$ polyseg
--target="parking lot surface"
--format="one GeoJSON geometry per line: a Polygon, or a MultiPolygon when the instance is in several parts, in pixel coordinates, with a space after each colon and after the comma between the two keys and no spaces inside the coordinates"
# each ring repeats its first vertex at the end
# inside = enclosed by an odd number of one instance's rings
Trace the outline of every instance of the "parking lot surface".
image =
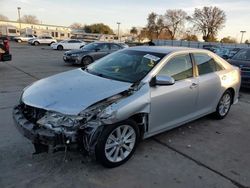
{"type": "Polygon", "coordinates": [[[126,163],[118,168],[110,169],[106,169],[96,162],[81,154],[76,152],[61,152],[45,154],[41,154],[33,156],[34,149],[30,141],[23,137],[15,128],[12,118],[12,108],[18,101],[23,88],[37,80],[57,73],[77,68],[79,67],[64,64],[62,57],[63,51],[56,51],[52,50],[47,46],[29,46],[26,44],[11,43],[11,52],[13,56],[13,61],[6,63],[0,63],[0,187],[74,187],[166,187],[174,188],[177,187],[204,188],[209,187],[228,188],[235,187],[241,188],[250,187],[250,90],[242,90],[240,99],[238,104],[232,106],[230,113],[224,120],[217,121],[212,119],[208,116],[141,142],[134,156],[126,163]]]}

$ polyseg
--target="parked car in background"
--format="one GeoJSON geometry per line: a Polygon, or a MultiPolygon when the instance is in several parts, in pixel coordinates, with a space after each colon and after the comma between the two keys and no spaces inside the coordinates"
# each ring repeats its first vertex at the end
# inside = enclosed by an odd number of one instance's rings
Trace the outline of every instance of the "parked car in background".
{"type": "Polygon", "coordinates": [[[221,47],[217,48],[214,52],[215,53],[224,59],[228,59],[229,58],[230,50],[232,49],[225,47],[221,47]]]}
{"type": "Polygon", "coordinates": [[[84,46],[86,45],[86,43],[80,40],[72,39],[68,40],[64,40],[57,43],[55,43],[51,44],[51,48],[57,50],[64,50],[64,49],[68,50],[75,49],[79,49],[84,46]]]}
{"type": "Polygon", "coordinates": [[[219,48],[217,45],[203,45],[203,49],[204,49],[214,52],[219,48]]]}
{"type": "Polygon", "coordinates": [[[39,36],[39,37],[32,39],[28,40],[28,42],[29,44],[37,46],[37,45],[44,44],[51,45],[52,43],[56,43],[57,41],[57,40],[50,36],[39,36]]]}
{"type": "Polygon", "coordinates": [[[226,59],[230,59],[242,49],[240,48],[235,48],[231,49],[228,55],[228,58],[226,59]]]}
{"type": "Polygon", "coordinates": [[[14,41],[19,42],[19,43],[22,42],[29,42],[27,41],[33,39],[37,37],[36,35],[22,35],[20,36],[14,37],[14,41]]]}
{"type": "MultiPolygon", "coordinates": [[[[20,103],[13,109],[13,118],[22,134],[31,140],[35,147],[37,153],[46,152],[50,149],[61,147],[69,148],[75,146],[93,156],[106,167],[116,167],[126,162],[133,154],[139,141],[187,123],[211,113],[218,119],[226,118],[232,104],[237,103],[239,94],[240,82],[240,69],[231,65],[215,54],[206,50],[183,48],[159,47],[147,47],[143,46],[123,49],[102,58],[87,67],[65,72],[40,80],[25,88],[20,99],[20,103]]],[[[92,43],[88,48],[100,47],[98,43],[92,43]]],[[[101,43],[105,45],[112,43],[101,43]]]]}
{"type": "Polygon", "coordinates": [[[250,88],[250,48],[245,48],[247,49],[242,49],[235,54],[228,62],[235,66],[239,67],[241,71],[241,86],[246,88],[250,88]]]}
{"type": "Polygon", "coordinates": [[[82,49],[76,50],[66,51],[63,56],[63,60],[67,63],[76,64],[81,64],[82,66],[86,66],[90,64],[96,60],[101,58],[109,54],[121,49],[125,48],[124,46],[118,43],[106,42],[95,42],[88,44],[81,48],[82,49]]]}
{"type": "Polygon", "coordinates": [[[12,55],[10,53],[9,41],[7,37],[1,37],[0,35],[0,62],[3,61],[11,61],[12,57],[12,55]]]}

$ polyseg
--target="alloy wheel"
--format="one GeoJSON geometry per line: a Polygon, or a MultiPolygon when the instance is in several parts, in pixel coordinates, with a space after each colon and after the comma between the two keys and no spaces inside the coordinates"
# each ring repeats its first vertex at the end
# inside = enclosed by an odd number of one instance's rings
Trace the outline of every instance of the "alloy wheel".
{"type": "Polygon", "coordinates": [[[111,162],[118,162],[122,161],[127,158],[132,151],[135,146],[136,140],[136,134],[134,129],[129,125],[122,125],[120,126],[119,126],[109,134],[108,138],[105,144],[105,155],[107,159],[111,162]]]}

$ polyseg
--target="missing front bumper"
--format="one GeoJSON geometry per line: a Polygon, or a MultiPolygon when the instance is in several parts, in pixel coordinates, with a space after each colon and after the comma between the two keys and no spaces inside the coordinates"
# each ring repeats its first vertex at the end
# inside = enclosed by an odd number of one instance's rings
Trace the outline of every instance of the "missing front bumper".
{"type": "Polygon", "coordinates": [[[20,133],[23,134],[23,135],[34,143],[40,143],[46,145],[50,145],[54,146],[59,145],[64,145],[73,142],[73,138],[66,135],[62,133],[56,133],[55,131],[40,127],[37,125],[27,120],[22,112],[20,105],[13,108],[13,118],[16,126],[20,133]]]}

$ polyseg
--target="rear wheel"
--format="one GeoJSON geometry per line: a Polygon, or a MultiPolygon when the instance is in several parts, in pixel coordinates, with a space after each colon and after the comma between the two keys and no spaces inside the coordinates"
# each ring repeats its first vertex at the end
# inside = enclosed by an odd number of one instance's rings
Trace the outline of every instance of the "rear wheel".
{"type": "Polygon", "coordinates": [[[63,50],[63,46],[62,45],[58,45],[57,48],[57,50],[63,50]]]}
{"type": "Polygon", "coordinates": [[[135,151],[139,138],[139,130],[137,125],[134,121],[130,120],[127,120],[120,123],[111,125],[105,125],[107,126],[103,131],[97,144],[96,149],[96,156],[97,160],[99,160],[103,166],[111,168],[116,167],[126,162],[132,156],[135,151]]]}
{"type": "Polygon", "coordinates": [[[217,106],[216,111],[214,114],[216,119],[221,119],[225,118],[228,113],[230,110],[233,99],[232,96],[232,94],[228,89],[222,96],[217,106]]]}
{"type": "Polygon", "coordinates": [[[36,40],[34,43],[35,46],[38,46],[39,44],[38,40],[37,42],[36,40]]]}
{"type": "Polygon", "coordinates": [[[20,43],[22,42],[21,39],[18,39],[17,42],[20,43]]]}
{"type": "Polygon", "coordinates": [[[92,63],[93,61],[93,60],[90,56],[87,56],[83,57],[83,58],[81,62],[82,66],[85,67],[92,63]]]}

